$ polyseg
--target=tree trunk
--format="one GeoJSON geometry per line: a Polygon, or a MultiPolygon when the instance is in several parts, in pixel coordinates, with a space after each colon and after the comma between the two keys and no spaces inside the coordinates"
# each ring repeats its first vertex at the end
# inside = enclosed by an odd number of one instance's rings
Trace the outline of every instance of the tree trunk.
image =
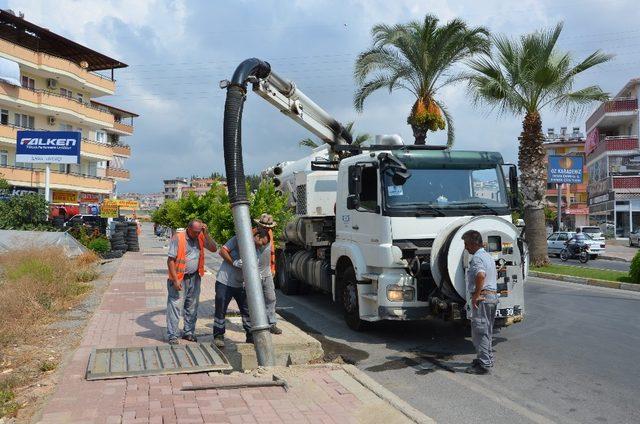
{"type": "Polygon", "coordinates": [[[420,126],[416,125],[411,125],[412,128],[415,141],[414,142],[415,145],[426,145],[427,130],[424,128],[420,126]]]}
{"type": "Polygon", "coordinates": [[[533,265],[538,266],[549,263],[547,251],[546,232],[544,209],[546,186],[546,172],[545,153],[543,145],[542,123],[538,112],[526,114],[523,123],[523,130],[521,138],[518,161],[521,177],[521,188],[524,200],[525,237],[529,247],[530,260],[533,265]]]}

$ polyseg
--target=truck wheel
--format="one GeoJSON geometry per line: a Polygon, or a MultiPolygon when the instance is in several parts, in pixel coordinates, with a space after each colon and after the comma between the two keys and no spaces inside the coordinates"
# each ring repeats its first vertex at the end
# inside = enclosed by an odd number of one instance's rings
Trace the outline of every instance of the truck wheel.
{"type": "Polygon", "coordinates": [[[368,325],[368,322],[361,320],[358,301],[356,276],[354,268],[350,267],[345,270],[343,275],[342,298],[342,306],[343,308],[345,321],[349,328],[355,331],[365,331],[368,325]]]}
{"type": "Polygon", "coordinates": [[[294,295],[298,294],[299,290],[299,282],[291,277],[289,271],[288,256],[285,252],[281,252],[277,259],[276,270],[277,268],[277,283],[281,291],[286,295],[294,295]]]}

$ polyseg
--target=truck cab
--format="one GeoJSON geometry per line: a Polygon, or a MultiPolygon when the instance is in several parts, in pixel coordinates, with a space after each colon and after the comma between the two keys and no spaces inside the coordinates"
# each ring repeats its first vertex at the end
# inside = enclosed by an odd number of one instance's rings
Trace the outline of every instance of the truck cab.
{"type": "Polygon", "coordinates": [[[448,319],[462,318],[469,313],[465,306],[469,297],[464,280],[464,272],[469,259],[464,249],[460,234],[469,229],[480,230],[489,250],[499,267],[501,302],[498,311],[498,318],[523,317],[522,285],[526,273],[525,266],[524,243],[519,236],[521,230],[512,225],[510,213],[515,201],[508,190],[503,172],[503,161],[500,153],[415,149],[401,149],[372,151],[344,159],[340,163],[337,178],[335,241],[331,246],[332,291],[335,300],[343,304],[348,325],[359,330],[370,321],[420,319],[435,315],[448,319]]]}

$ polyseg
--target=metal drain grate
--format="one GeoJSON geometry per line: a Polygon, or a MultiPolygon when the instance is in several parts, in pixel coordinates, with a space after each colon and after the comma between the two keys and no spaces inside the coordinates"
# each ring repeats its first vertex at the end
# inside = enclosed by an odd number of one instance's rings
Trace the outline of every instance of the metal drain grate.
{"type": "Polygon", "coordinates": [[[233,369],[222,352],[210,344],[201,343],[199,344],[171,345],[137,347],[94,349],[90,356],[86,376],[86,380],[93,380],[112,379],[146,375],[156,375],[221,371],[227,371],[233,369]]]}

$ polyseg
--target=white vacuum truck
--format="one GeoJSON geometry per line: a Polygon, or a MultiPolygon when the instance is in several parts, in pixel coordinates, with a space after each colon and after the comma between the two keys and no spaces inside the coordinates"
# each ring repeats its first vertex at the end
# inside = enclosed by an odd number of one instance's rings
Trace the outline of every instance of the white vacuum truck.
{"type": "Polygon", "coordinates": [[[505,165],[500,153],[481,151],[457,151],[438,146],[405,145],[398,135],[376,137],[376,144],[368,147],[350,146],[350,136],[339,123],[304,95],[294,84],[276,75],[266,62],[251,58],[243,64],[254,91],[285,114],[315,134],[326,143],[300,160],[282,163],[265,170],[262,175],[270,176],[295,209],[295,218],[287,224],[277,254],[277,283],[284,294],[299,294],[312,287],[332,294],[334,301],[342,306],[346,322],[353,329],[361,331],[368,323],[383,320],[414,320],[436,317],[454,320],[470,316],[470,293],[466,291],[465,272],[469,260],[461,237],[468,229],[481,232],[488,252],[493,256],[498,272],[499,305],[497,309],[497,325],[520,321],[524,315],[524,286],[528,272],[528,254],[521,230],[512,224],[510,213],[517,205],[517,176],[515,165],[505,165]]]}

